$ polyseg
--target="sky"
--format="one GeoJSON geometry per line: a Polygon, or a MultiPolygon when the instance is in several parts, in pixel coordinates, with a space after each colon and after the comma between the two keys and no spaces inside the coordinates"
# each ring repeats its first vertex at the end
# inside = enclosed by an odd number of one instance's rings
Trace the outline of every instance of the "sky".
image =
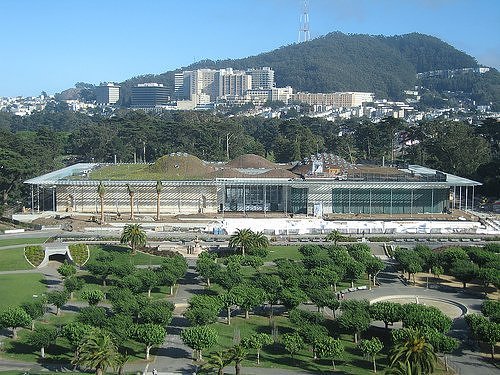
{"type": "MultiPolygon", "coordinates": [[[[74,86],[76,82],[100,83],[106,81],[120,82],[135,76],[152,73],[156,74],[181,67],[203,59],[239,58],[254,55],[297,42],[304,0],[43,0],[0,0],[0,96],[26,96],[39,95],[42,90],[52,94],[74,86]]],[[[309,0],[310,33],[313,38],[335,31],[350,33],[393,35],[417,32],[433,35],[477,58],[479,63],[500,69],[500,0],[309,0]]]]}

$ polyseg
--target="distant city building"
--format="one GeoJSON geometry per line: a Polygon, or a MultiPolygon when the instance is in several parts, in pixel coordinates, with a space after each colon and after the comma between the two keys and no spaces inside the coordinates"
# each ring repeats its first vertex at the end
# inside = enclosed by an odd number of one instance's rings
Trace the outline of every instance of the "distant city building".
{"type": "Polygon", "coordinates": [[[131,101],[132,107],[139,108],[151,108],[168,105],[170,98],[168,89],[161,84],[157,83],[143,83],[131,88],[132,90],[131,101]]]}
{"type": "Polygon", "coordinates": [[[120,86],[112,83],[104,83],[94,88],[94,92],[96,96],[96,102],[99,104],[111,105],[117,103],[119,99],[120,95],[120,86]]]}
{"type": "Polygon", "coordinates": [[[369,102],[373,102],[374,98],[374,94],[365,92],[346,92],[324,93],[308,93],[300,92],[293,95],[293,100],[296,101],[306,103],[310,105],[316,105],[338,107],[336,108],[342,107],[347,108],[360,106],[364,103],[369,102]]]}
{"type": "Polygon", "coordinates": [[[269,90],[274,87],[274,71],[269,67],[264,67],[260,68],[256,68],[248,69],[245,73],[252,77],[252,89],[269,90]]]}
{"type": "Polygon", "coordinates": [[[272,101],[281,101],[285,103],[289,103],[289,101],[293,99],[293,89],[290,85],[282,88],[273,88],[269,91],[271,92],[269,100],[272,101]]]}
{"type": "Polygon", "coordinates": [[[248,75],[242,71],[234,71],[230,68],[219,70],[216,74],[218,79],[215,81],[218,81],[218,98],[223,98],[227,96],[244,96],[247,90],[252,89],[252,76],[248,75]]]}

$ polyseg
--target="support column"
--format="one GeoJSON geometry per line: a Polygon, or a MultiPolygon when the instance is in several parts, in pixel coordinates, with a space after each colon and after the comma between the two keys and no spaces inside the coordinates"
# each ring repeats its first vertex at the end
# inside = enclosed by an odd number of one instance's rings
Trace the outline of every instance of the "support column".
{"type": "Polygon", "coordinates": [[[469,190],[466,185],[465,190],[465,211],[467,211],[467,194],[469,191],[469,190]]]}
{"type": "Polygon", "coordinates": [[[390,215],[392,218],[393,212],[393,190],[391,187],[390,192],[390,215]]]}
{"type": "Polygon", "coordinates": [[[434,213],[434,189],[431,189],[431,213],[434,213]]]}
{"type": "Polygon", "coordinates": [[[372,191],[370,188],[369,193],[369,213],[371,217],[372,211],[372,191]]]}
{"type": "Polygon", "coordinates": [[[414,196],[413,189],[411,189],[411,194],[410,209],[410,216],[413,217],[413,204],[414,196]]]}
{"type": "Polygon", "coordinates": [[[460,185],[459,190],[459,210],[462,210],[462,188],[460,185]]]}
{"type": "Polygon", "coordinates": [[[37,213],[41,212],[40,211],[40,196],[39,185],[37,185],[37,213]]]}
{"type": "Polygon", "coordinates": [[[266,190],[266,185],[263,185],[263,208],[264,216],[266,216],[266,204],[267,204],[266,200],[267,196],[266,192],[267,188],[266,190]]]}
{"type": "Polygon", "coordinates": [[[33,185],[30,185],[31,189],[31,213],[33,216],[34,212],[34,194],[33,185]]]}
{"type": "Polygon", "coordinates": [[[350,214],[351,212],[351,190],[349,187],[348,192],[348,210],[350,214]]]}
{"type": "Polygon", "coordinates": [[[246,188],[244,184],[243,185],[243,213],[246,214],[246,188]]]}
{"type": "Polygon", "coordinates": [[[474,192],[475,194],[474,188],[475,188],[473,184],[472,189],[472,196],[471,207],[471,211],[475,210],[474,209],[474,192]]]}

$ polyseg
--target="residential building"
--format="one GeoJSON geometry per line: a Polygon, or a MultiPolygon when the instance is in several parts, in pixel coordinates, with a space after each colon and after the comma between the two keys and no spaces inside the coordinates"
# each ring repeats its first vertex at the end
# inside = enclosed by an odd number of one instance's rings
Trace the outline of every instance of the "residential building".
{"type": "Polygon", "coordinates": [[[136,86],[132,88],[131,103],[133,108],[151,108],[168,105],[170,100],[169,93],[168,89],[161,84],[157,83],[143,83],[136,86]]]}
{"type": "Polygon", "coordinates": [[[274,70],[269,67],[264,67],[260,68],[254,68],[246,70],[246,74],[252,77],[252,89],[269,90],[273,88],[275,83],[274,82],[274,70]]]}

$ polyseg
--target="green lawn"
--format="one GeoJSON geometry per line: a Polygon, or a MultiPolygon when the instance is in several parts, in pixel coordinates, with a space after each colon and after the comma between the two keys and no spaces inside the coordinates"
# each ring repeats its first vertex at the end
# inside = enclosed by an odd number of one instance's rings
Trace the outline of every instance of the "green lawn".
{"type": "Polygon", "coordinates": [[[9,306],[15,306],[32,299],[34,295],[40,295],[46,291],[46,286],[43,282],[43,276],[38,273],[31,273],[27,274],[18,274],[0,275],[0,300],[0,311],[9,306]]]}
{"type": "MultiPolygon", "coordinates": [[[[298,368],[318,374],[323,374],[330,373],[332,369],[330,360],[313,360],[311,349],[305,348],[292,359],[289,353],[285,351],[282,345],[278,343],[265,348],[261,352],[261,362],[260,367],[271,368],[279,368],[296,369],[298,368]]],[[[256,332],[271,334],[272,330],[271,324],[268,317],[258,316],[255,315],[246,320],[242,317],[233,317],[230,327],[224,323],[217,323],[212,325],[219,332],[219,344],[212,351],[229,348],[234,345],[234,340],[237,336],[244,337],[256,332]]],[[[362,355],[352,341],[352,335],[340,335],[345,348],[343,356],[336,361],[338,372],[348,374],[368,374],[372,373],[372,364],[368,359],[364,359],[362,355]]],[[[292,332],[294,328],[286,316],[275,316],[273,319],[278,332],[278,337],[285,333],[292,332]]],[[[243,362],[243,366],[257,367],[255,351],[250,350],[249,357],[243,362]]],[[[382,370],[387,362],[384,354],[377,361],[378,369],[382,370]]]]}
{"type": "Polygon", "coordinates": [[[21,238],[5,239],[1,239],[0,237],[0,247],[7,246],[17,245],[26,244],[41,244],[45,242],[48,238],[47,237],[39,238],[33,238],[29,237],[31,238],[21,238]]]}
{"type": "MultiPolygon", "coordinates": [[[[115,245],[89,245],[90,255],[90,261],[95,259],[97,255],[107,252],[129,254],[131,249],[125,246],[115,245]]],[[[157,256],[141,252],[136,252],[136,255],[130,255],[131,260],[134,265],[160,265],[163,261],[165,257],[157,256]]]]}
{"type": "MultiPolygon", "coordinates": [[[[169,171],[165,170],[160,173],[151,170],[149,165],[139,164],[129,164],[125,165],[113,165],[100,168],[91,172],[89,177],[93,180],[103,180],[106,186],[105,180],[116,180],[120,181],[129,180],[184,180],[185,176],[179,176],[178,170],[169,171]]],[[[195,179],[197,178],[190,177],[190,179],[195,179]]]]}
{"type": "Polygon", "coordinates": [[[24,270],[33,268],[26,260],[24,256],[24,248],[20,247],[19,248],[5,249],[0,249],[0,271],[24,270]]]}
{"type": "Polygon", "coordinates": [[[263,260],[266,262],[273,261],[280,258],[286,258],[292,260],[300,260],[303,258],[302,254],[298,250],[300,246],[292,245],[290,246],[269,246],[269,255],[263,260]]]}

